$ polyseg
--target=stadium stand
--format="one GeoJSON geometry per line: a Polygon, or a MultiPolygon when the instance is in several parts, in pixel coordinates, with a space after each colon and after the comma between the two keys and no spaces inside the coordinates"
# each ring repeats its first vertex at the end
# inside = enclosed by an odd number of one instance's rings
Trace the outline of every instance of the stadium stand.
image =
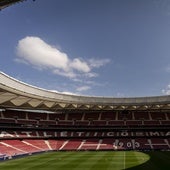
{"type": "Polygon", "coordinates": [[[77,97],[71,96],[63,96],[59,94],[55,97],[56,94],[47,92],[40,89],[35,89],[34,87],[26,86],[21,83],[16,81],[1,73],[0,78],[5,81],[0,84],[0,155],[8,158],[12,158],[19,155],[28,155],[42,152],[53,151],[82,150],[170,150],[170,105],[166,104],[170,101],[168,97],[148,98],[123,99],[115,99],[110,102],[111,99],[105,99],[89,97],[82,97],[82,101],[79,103],[81,96],[77,97]],[[73,103],[75,99],[75,104],[61,103],[67,99],[73,103]],[[22,98],[29,98],[23,103],[22,98]],[[118,102],[113,107],[112,102],[118,102]],[[25,93],[25,89],[27,89],[28,97],[25,93]],[[21,91],[23,85],[24,92],[21,91]],[[7,87],[11,85],[13,87],[7,87]]]}
{"type": "Polygon", "coordinates": [[[57,150],[123,150],[170,150],[170,140],[169,138],[170,134],[169,129],[170,121],[168,116],[164,113],[151,113],[150,116],[148,112],[142,113],[138,117],[136,112],[126,115],[127,120],[122,117],[122,113],[118,114],[118,120],[116,120],[116,114],[111,112],[110,117],[107,111],[104,117],[104,112],[95,114],[94,112],[91,117],[88,113],[84,115],[84,120],[82,120],[83,112],[79,117],[77,113],[66,114],[46,113],[34,112],[22,111],[5,110],[1,112],[0,125],[1,125],[0,138],[0,153],[9,156],[13,156],[23,154],[29,154],[46,151],[57,150]],[[58,120],[57,121],[48,119],[52,117],[58,120]],[[139,119],[134,119],[132,115],[139,119]],[[151,116],[150,120],[145,120],[151,116]],[[68,120],[65,119],[67,116],[68,120]],[[12,124],[13,126],[8,126],[12,124]],[[141,117],[145,119],[141,119],[141,117]]]}

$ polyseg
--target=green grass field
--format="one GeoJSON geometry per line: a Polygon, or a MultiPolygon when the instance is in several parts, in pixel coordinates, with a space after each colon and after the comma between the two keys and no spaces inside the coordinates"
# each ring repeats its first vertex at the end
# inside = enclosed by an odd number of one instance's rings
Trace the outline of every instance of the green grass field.
{"type": "Polygon", "coordinates": [[[27,157],[12,160],[3,162],[0,163],[0,170],[121,170],[125,169],[132,170],[170,170],[170,152],[159,152],[155,151],[143,153],[144,152],[130,151],[115,151],[111,152],[101,151],[103,152],[98,151],[96,152],[85,151],[83,152],[50,152],[42,154],[29,156],[27,157]]]}

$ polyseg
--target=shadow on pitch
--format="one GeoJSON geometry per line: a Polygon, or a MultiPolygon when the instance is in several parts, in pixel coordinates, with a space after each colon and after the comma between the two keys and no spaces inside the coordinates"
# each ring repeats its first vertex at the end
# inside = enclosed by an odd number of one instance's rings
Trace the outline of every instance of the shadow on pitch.
{"type": "Polygon", "coordinates": [[[140,165],[135,166],[130,168],[126,168],[126,170],[169,170],[170,168],[170,152],[166,151],[167,152],[160,152],[162,151],[158,152],[158,151],[156,152],[152,151],[150,152],[146,152],[144,153],[150,156],[150,159],[146,162],[140,165]]]}

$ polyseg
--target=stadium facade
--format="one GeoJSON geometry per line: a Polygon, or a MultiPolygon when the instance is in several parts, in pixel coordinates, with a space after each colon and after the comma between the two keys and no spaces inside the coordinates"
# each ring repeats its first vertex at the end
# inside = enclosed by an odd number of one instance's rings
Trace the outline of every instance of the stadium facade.
{"type": "Polygon", "coordinates": [[[69,95],[58,93],[32,86],[17,80],[1,72],[0,73],[0,154],[7,155],[4,157],[14,157],[17,155],[24,155],[47,151],[60,150],[60,151],[67,150],[170,150],[170,96],[141,97],[129,98],[115,98],[103,97],[85,96],[69,95]]]}

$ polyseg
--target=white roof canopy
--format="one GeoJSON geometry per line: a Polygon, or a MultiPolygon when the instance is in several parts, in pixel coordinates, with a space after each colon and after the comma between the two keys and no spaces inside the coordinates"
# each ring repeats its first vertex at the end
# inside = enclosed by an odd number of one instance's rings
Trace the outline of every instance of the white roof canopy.
{"type": "Polygon", "coordinates": [[[101,97],[87,96],[80,96],[58,93],[47,90],[32,86],[17,80],[1,72],[0,73],[0,108],[17,108],[24,109],[51,110],[53,111],[65,109],[96,110],[132,110],[165,109],[170,109],[170,96],[166,96],[144,97],[122,98],[101,97]]]}

